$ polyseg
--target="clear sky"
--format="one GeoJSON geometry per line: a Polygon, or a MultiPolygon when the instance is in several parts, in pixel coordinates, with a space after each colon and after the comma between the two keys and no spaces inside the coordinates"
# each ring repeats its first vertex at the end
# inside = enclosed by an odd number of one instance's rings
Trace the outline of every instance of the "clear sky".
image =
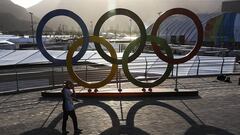
{"type": "Polygon", "coordinates": [[[42,1],[43,0],[10,0],[16,4],[21,6],[25,8],[28,8],[42,1]]]}

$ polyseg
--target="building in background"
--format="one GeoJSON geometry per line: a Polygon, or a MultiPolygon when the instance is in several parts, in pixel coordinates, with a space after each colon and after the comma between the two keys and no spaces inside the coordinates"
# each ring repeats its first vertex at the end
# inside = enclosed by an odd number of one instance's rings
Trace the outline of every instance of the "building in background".
{"type": "Polygon", "coordinates": [[[227,1],[223,2],[222,8],[222,12],[236,12],[240,13],[240,1],[238,0],[234,0],[232,1],[227,1]]]}
{"type": "MultiPolygon", "coordinates": [[[[222,7],[222,12],[216,13],[212,13],[198,14],[199,17],[202,23],[204,30],[204,46],[223,48],[226,48],[230,50],[240,50],[240,1],[230,1],[226,2],[223,2],[222,7]]],[[[190,45],[195,43],[197,39],[197,32],[195,28],[195,26],[191,19],[181,15],[176,15],[170,17],[163,22],[160,27],[158,34],[161,37],[165,38],[168,42],[168,43],[177,44],[190,44],[190,45]]],[[[152,24],[147,30],[150,35],[153,26],[152,24]]]]}

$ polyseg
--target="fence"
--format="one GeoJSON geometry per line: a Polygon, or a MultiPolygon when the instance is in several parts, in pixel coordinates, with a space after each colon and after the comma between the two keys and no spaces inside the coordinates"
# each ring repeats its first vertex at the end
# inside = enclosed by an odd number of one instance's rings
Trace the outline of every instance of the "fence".
{"type": "MultiPolygon", "coordinates": [[[[13,92],[19,92],[27,90],[41,89],[45,88],[49,89],[53,88],[60,87],[64,81],[71,79],[68,74],[67,68],[64,66],[57,66],[50,64],[25,64],[5,66],[0,66],[0,93],[13,92]]],[[[174,65],[174,69],[169,77],[170,78],[174,78],[176,79],[182,77],[215,76],[221,74],[240,74],[240,64],[236,63],[234,58],[224,57],[216,57],[196,56],[191,60],[183,64],[174,65]]],[[[129,69],[133,76],[143,81],[153,80],[161,76],[165,71],[167,64],[159,59],[153,55],[146,54],[139,57],[134,61],[129,64],[129,69]]],[[[79,75],[81,79],[92,82],[100,80],[107,76],[111,67],[111,63],[106,62],[101,58],[95,58],[91,55],[88,59],[82,60],[79,64],[74,66],[74,71],[79,75]]],[[[126,82],[128,81],[124,75],[123,71],[121,66],[119,66],[119,71],[116,76],[112,82],[113,83],[121,84],[121,82],[126,82]]]]}

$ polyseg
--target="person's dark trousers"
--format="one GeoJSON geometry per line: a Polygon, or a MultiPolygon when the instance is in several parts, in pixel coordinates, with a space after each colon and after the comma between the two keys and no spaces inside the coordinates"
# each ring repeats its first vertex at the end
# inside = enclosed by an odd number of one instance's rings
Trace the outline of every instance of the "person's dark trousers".
{"type": "Polygon", "coordinates": [[[74,110],[72,111],[63,111],[63,120],[62,127],[62,131],[66,131],[66,125],[68,118],[68,114],[72,119],[75,132],[77,129],[78,131],[78,127],[77,118],[74,110]]]}

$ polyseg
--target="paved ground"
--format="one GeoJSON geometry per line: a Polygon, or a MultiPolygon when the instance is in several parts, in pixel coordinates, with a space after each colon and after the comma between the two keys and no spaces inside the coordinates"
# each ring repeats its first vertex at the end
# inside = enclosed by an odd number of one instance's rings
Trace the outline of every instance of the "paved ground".
{"type": "MultiPolygon", "coordinates": [[[[195,88],[199,90],[200,97],[188,99],[184,98],[146,98],[142,99],[138,98],[117,98],[113,100],[91,99],[80,99],[80,103],[76,103],[76,111],[78,118],[79,127],[83,130],[82,135],[95,135],[99,134],[114,135],[120,134],[125,135],[184,135],[202,135],[206,134],[225,135],[240,135],[240,87],[238,84],[238,80],[239,76],[231,76],[232,83],[228,83],[217,81],[215,77],[201,78],[179,79],[179,88],[195,88]]],[[[14,95],[0,96],[0,134],[4,135],[61,135],[61,106],[62,102],[58,99],[42,98],[39,91],[14,95]]],[[[159,87],[170,87],[174,88],[174,80],[168,80],[159,87]]],[[[72,124],[70,119],[68,122],[68,128],[72,135],[72,124]]],[[[133,87],[131,84],[124,84],[122,89],[133,87]]],[[[110,87],[115,87],[114,85],[110,87]]]]}

